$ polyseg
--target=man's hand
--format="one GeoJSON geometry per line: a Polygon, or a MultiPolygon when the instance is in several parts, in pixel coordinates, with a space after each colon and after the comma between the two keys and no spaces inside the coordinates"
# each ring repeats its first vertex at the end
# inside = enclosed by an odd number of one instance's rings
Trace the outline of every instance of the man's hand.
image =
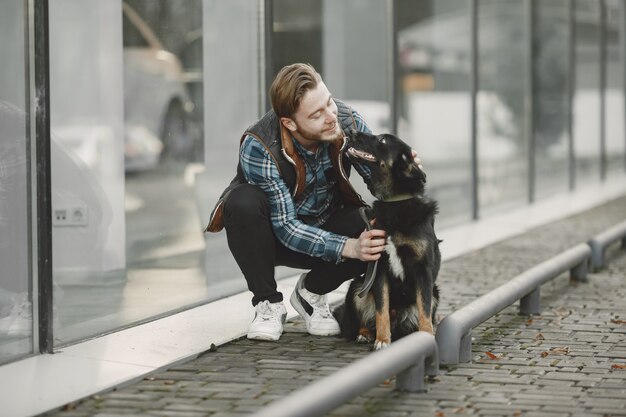
{"type": "Polygon", "coordinates": [[[376,229],[362,231],[358,239],[351,238],[346,241],[342,254],[343,258],[349,258],[358,259],[362,261],[375,261],[379,259],[384,248],[385,244],[385,231],[376,229]]]}
{"type": "Polygon", "coordinates": [[[418,157],[417,156],[417,152],[414,150],[412,150],[412,155],[414,159],[414,161],[421,170],[423,170],[423,167],[421,163],[421,159],[418,157]]]}

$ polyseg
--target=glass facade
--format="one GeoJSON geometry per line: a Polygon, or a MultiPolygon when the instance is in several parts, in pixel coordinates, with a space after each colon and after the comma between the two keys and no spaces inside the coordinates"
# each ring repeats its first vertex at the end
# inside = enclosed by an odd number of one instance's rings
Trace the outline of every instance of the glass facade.
{"type": "Polygon", "coordinates": [[[536,2],[532,18],[533,22],[532,49],[533,56],[532,79],[533,111],[532,115],[534,127],[533,131],[535,164],[535,198],[539,198],[567,190],[569,186],[570,148],[570,86],[572,78],[570,71],[570,42],[572,38],[569,21],[569,0],[555,0],[547,2],[536,2]]]}
{"type": "Polygon", "coordinates": [[[601,29],[600,25],[601,9],[601,3],[594,0],[576,0],[574,4],[575,58],[575,89],[573,97],[573,129],[575,161],[575,180],[577,185],[587,184],[598,181],[601,176],[600,162],[601,150],[601,93],[600,89],[601,77],[601,46],[600,41],[601,29]]]}
{"type": "Polygon", "coordinates": [[[470,90],[471,48],[469,2],[424,0],[416,1],[406,0],[397,2],[398,82],[397,94],[398,104],[397,118],[398,134],[414,147],[428,172],[428,193],[440,203],[440,224],[449,224],[462,221],[468,221],[471,217],[472,192],[471,173],[471,111],[470,90]]]}
{"type": "Polygon", "coordinates": [[[29,98],[28,43],[25,2],[11,0],[0,2],[0,54],[3,58],[0,74],[0,364],[28,354],[33,351],[32,331],[33,313],[32,315],[33,301],[30,271],[30,255],[29,152],[30,148],[29,131],[29,98]]]}
{"type": "MultiPolygon", "coordinates": [[[[267,89],[281,66],[298,61],[311,63],[318,69],[332,94],[360,111],[374,133],[396,132],[417,151],[429,176],[428,193],[440,202],[439,226],[457,224],[588,184],[599,184],[604,177],[624,177],[626,158],[624,91],[624,5],[620,0],[562,0],[523,2],[512,0],[340,0],[266,1],[232,0],[56,0],[49,3],[49,30],[34,34],[47,40],[50,48],[50,168],[51,200],[50,219],[52,230],[53,334],[56,347],[125,327],[246,290],[246,284],[228,248],[225,233],[203,234],[212,206],[235,174],[241,133],[269,109],[267,89]]],[[[38,303],[30,249],[36,226],[31,227],[30,106],[29,55],[34,53],[28,40],[29,2],[11,0],[0,3],[0,48],[3,58],[0,88],[0,363],[38,351],[32,327],[32,310],[38,303]]],[[[293,276],[297,271],[279,267],[276,278],[293,276]]],[[[357,189],[372,201],[358,175],[354,175],[357,189]]]]}
{"type": "Polygon", "coordinates": [[[606,67],[605,112],[606,152],[608,176],[616,176],[623,175],[625,169],[624,164],[626,157],[626,143],[624,95],[625,84],[624,51],[625,40],[624,36],[625,14],[625,5],[623,1],[617,0],[606,0],[606,18],[605,29],[606,51],[606,67]]]}
{"type": "Polygon", "coordinates": [[[478,0],[478,55],[477,130],[478,167],[478,198],[482,213],[505,206],[524,204],[527,200],[529,176],[528,155],[529,147],[527,131],[528,110],[524,104],[528,97],[528,55],[527,41],[529,34],[528,15],[525,3],[514,0],[478,0]]]}

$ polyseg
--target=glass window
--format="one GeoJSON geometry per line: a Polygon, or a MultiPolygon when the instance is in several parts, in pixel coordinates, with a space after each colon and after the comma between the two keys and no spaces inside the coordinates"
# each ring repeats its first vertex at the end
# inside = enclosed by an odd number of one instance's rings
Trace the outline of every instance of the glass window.
{"type": "Polygon", "coordinates": [[[30,257],[29,218],[30,214],[29,197],[30,190],[28,177],[29,167],[28,82],[28,73],[26,64],[29,54],[26,39],[25,8],[26,2],[18,0],[0,1],[0,56],[2,56],[2,69],[0,73],[0,364],[33,352],[32,329],[32,306],[33,302],[31,280],[29,271],[30,257]]]}
{"type": "Polygon", "coordinates": [[[439,224],[470,220],[471,212],[472,191],[471,180],[471,106],[469,89],[471,58],[469,3],[452,0],[402,0],[397,2],[398,30],[399,101],[398,106],[398,128],[400,136],[412,144],[422,160],[428,175],[428,194],[439,201],[440,209],[439,224]]]}
{"type": "Polygon", "coordinates": [[[616,174],[622,175],[626,167],[626,145],[624,120],[626,116],[624,105],[624,52],[623,33],[620,41],[620,29],[624,18],[624,2],[617,0],[606,0],[606,31],[605,35],[607,59],[607,77],[605,97],[606,103],[606,117],[605,121],[607,164],[609,175],[616,174]]]}
{"type": "Polygon", "coordinates": [[[528,145],[525,133],[526,119],[524,108],[525,93],[527,86],[526,82],[528,26],[525,3],[514,0],[479,0],[478,5],[478,67],[479,89],[477,97],[477,114],[479,181],[478,187],[481,212],[498,206],[514,204],[526,204],[528,184],[528,145]]]}
{"type": "Polygon", "coordinates": [[[79,0],[61,0],[50,3],[53,254],[55,290],[55,343],[62,344],[160,316],[246,289],[227,247],[224,234],[203,235],[212,205],[235,172],[240,133],[258,116],[258,2],[205,0],[131,0],[120,2],[86,2],[79,0]],[[240,93],[232,94],[235,85],[240,93]]]}
{"type": "Polygon", "coordinates": [[[573,101],[573,121],[574,149],[576,160],[576,184],[581,185],[596,182],[600,179],[600,83],[600,3],[595,0],[575,0],[575,73],[576,83],[573,101]]]}
{"type": "Polygon", "coordinates": [[[533,56],[534,98],[533,109],[535,152],[536,184],[535,192],[537,198],[550,195],[555,192],[568,190],[569,184],[569,87],[570,80],[569,61],[570,44],[569,0],[554,0],[547,2],[534,2],[534,11],[533,56]]]}

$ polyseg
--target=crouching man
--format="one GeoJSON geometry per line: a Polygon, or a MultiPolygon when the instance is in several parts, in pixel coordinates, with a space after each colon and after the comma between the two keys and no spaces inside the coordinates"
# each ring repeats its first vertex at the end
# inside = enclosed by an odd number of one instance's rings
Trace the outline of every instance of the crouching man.
{"type": "Polygon", "coordinates": [[[247,282],[256,314],[246,334],[249,339],[278,340],[282,334],[286,313],[282,294],[278,292],[274,274],[275,266],[281,265],[310,270],[301,276],[290,299],[291,304],[304,319],[308,333],[320,336],[340,334],[339,325],[330,313],[326,294],[336,289],[345,281],[364,273],[367,261],[378,260],[385,243],[384,231],[374,229],[367,232],[358,210],[365,204],[347,180],[352,167],[367,181],[370,175],[367,167],[350,162],[344,153],[344,138],[350,129],[370,132],[361,116],[345,104],[333,97],[315,69],[307,64],[294,64],[282,68],[273,81],[270,91],[272,109],[244,132],[241,142],[237,175],[222,195],[211,215],[207,231],[216,232],[225,227],[229,247],[247,282]]]}

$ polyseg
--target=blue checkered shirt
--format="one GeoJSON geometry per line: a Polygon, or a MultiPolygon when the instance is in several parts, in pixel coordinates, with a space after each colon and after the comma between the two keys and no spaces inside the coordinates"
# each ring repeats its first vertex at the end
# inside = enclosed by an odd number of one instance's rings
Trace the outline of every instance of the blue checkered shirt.
{"type": "MultiPolygon", "coordinates": [[[[271,155],[258,140],[249,135],[244,138],[240,150],[240,164],[247,182],[259,186],[268,196],[272,226],[275,234],[281,243],[292,250],[321,258],[326,261],[339,263],[342,259],[341,255],[347,238],[318,228],[326,222],[331,214],[340,204],[340,196],[336,176],[329,153],[329,144],[323,141],[316,152],[307,151],[293,138],[295,149],[303,159],[306,169],[306,185],[299,201],[295,202],[271,155]]],[[[371,132],[362,117],[353,110],[357,131],[371,132]]],[[[351,162],[356,170],[366,181],[369,177],[369,170],[366,166],[351,162]]]]}

